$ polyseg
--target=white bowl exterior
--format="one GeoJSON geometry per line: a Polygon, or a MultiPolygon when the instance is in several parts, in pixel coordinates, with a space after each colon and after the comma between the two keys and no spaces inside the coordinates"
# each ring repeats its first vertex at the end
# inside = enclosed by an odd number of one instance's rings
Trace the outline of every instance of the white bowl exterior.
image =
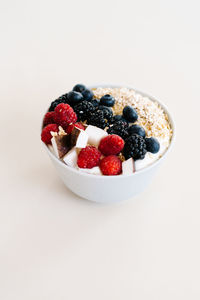
{"type": "MultiPolygon", "coordinates": [[[[153,101],[157,101],[163,108],[169,116],[169,120],[173,130],[173,134],[171,142],[169,147],[162,157],[155,162],[151,165],[131,175],[105,176],[96,175],[88,174],[82,172],[68,166],[62,162],[49,150],[47,146],[45,147],[60,177],[66,186],[73,192],[81,197],[95,202],[104,203],[114,203],[131,198],[142,192],[148,185],[151,181],[155,173],[163,160],[171,148],[174,141],[175,135],[175,128],[173,120],[171,116],[166,108],[163,104],[146,94],[138,91],[139,93],[150,98],[153,101]]],[[[113,85],[97,85],[89,87],[91,88],[100,86],[103,87],[120,87],[113,85]]]]}
{"type": "Polygon", "coordinates": [[[116,203],[120,201],[128,199],[135,196],[143,191],[151,181],[157,169],[161,162],[159,160],[159,164],[152,165],[152,167],[144,171],[146,172],[137,172],[132,175],[106,176],[101,176],[101,177],[94,175],[90,175],[83,173],[80,171],[75,172],[72,168],[65,166],[63,162],[59,163],[56,157],[55,158],[53,154],[49,155],[60,177],[66,186],[73,192],[81,197],[95,202],[104,203],[116,203]]]}

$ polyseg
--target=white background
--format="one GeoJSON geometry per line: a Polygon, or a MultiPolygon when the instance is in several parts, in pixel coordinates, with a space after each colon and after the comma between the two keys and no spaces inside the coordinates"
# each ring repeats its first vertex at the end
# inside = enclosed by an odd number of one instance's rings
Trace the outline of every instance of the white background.
{"type": "Polygon", "coordinates": [[[200,34],[199,1],[156,0],[92,1],[54,1],[0,0],[1,56],[0,86],[1,94],[0,122],[1,134],[1,148],[0,165],[1,171],[0,226],[0,299],[5,300],[67,299],[72,300],[131,300],[200,299],[200,243],[199,238],[200,226],[199,159],[200,73],[200,34]],[[174,116],[177,127],[177,137],[174,149],[170,154],[151,185],[142,195],[120,204],[107,206],[94,204],[79,198],[66,189],[59,179],[42,147],[40,140],[40,123],[43,114],[52,100],[71,89],[78,82],[88,84],[99,83],[118,83],[131,85],[152,95],[165,103],[174,116]]]}

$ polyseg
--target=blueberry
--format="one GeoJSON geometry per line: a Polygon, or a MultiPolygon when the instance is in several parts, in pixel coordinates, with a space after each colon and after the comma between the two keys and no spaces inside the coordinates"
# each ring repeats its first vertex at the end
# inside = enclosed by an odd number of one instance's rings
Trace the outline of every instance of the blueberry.
{"type": "Polygon", "coordinates": [[[82,93],[82,94],[84,98],[84,100],[91,101],[93,99],[94,95],[92,91],[88,89],[85,89],[82,93]]]}
{"type": "Polygon", "coordinates": [[[114,97],[110,96],[112,95],[107,94],[105,95],[102,97],[101,96],[100,103],[100,104],[105,106],[112,107],[114,105],[115,101],[114,97]]]}
{"type": "Polygon", "coordinates": [[[126,121],[125,118],[121,115],[115,115],[113,118],[113,123],[117,122],[118,121],[123,121],[127,123],[127,119],[126,121]]]}
{"type": "Polygon", "coordinates": [[[135,134],[137,134],[143,137],[145,137],[145,132],[144,128],[138,125],[131,125],[128,130],[128,131],[130,135],[135,134]]]}
{"type": "Polygon", "coordinates": [[[133,107],[129,106],[125,106],[123,110],[123,115],[126,120],[130,122],[134,122],[133,123],[138,119],[138,117],[137,113],[133,107]]]}
{"type": "Polygon", "coordinates": [[[160,150],[160,145],[157,139],[152,137],[148,138],[145,139],[146,145],[146,147],[147,151],[155,154],[156,153],[160,150]]]}
{"type": "Polygon", "coordinates": [[[74,91],[72,91],[68,93],[67,97],[70,105],[72,105],[72,106],[77,104],[83,101],[84,99],[82,94],[78,92],[74,91]]]}
{"type": "Polygon", "coordinates": [[[86,87],[85,86],[81,84],[78,84],[73,87],[73,91],[79,92],[82,93],[85,89],[86,91],[86,87]]]}

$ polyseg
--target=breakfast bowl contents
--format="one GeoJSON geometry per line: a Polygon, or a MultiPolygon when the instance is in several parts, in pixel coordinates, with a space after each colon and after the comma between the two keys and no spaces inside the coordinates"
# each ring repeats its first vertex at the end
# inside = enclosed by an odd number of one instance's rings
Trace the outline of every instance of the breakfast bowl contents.
{"type": "Polygon", "coordinates": [[[41,140],[47,145],[49,155],[58,170],[61,177],[65,183],[72,191],[85,198],[99,202],[116,202],[127,198],[133,196],[141,191],[145,185],[147,175],[157,168],[157,163],[162,160],[170,146],[174,135],[173,128],[173,124],[168,112],[159,102],[131,88],[110,86],[94,87],[90,89],[81,84],[77,84],[72,90],[53,101],[43,119],[41,136],[41,140]],[[130,185],[124,192],[117,186],[121,183],[122,187],[128,181],[130,185]],[[114,191],[110,190],[111,181],[114,185],[114,191]],[[109,192],[103,190],[109,186],[109,192]],[[141,183],[141,175],[144,181],[141,183]],[[119,188],[119,193],[115,193],[119,188]],[[118,184],[116,180],[120,180],[118,184]]]}

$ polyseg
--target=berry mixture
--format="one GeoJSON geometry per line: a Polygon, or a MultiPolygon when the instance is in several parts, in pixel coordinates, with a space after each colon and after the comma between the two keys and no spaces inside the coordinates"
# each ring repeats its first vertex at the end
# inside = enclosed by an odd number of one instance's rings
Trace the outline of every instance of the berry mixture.
{"type": "Polygon", "coordinates": [[[43,127],[41,135],[41,139],[59,159],[69,166],[90,174],[111,176],[132,174],[137,171],[155,161],[162,155],[169,145],[172,132],[167,116],[160,106],[156,103],[132,90],[124,88],[100,88],[89,90],[84,84],[76,84],[72,90],[53,101],[43,119],[43,127]]]}

